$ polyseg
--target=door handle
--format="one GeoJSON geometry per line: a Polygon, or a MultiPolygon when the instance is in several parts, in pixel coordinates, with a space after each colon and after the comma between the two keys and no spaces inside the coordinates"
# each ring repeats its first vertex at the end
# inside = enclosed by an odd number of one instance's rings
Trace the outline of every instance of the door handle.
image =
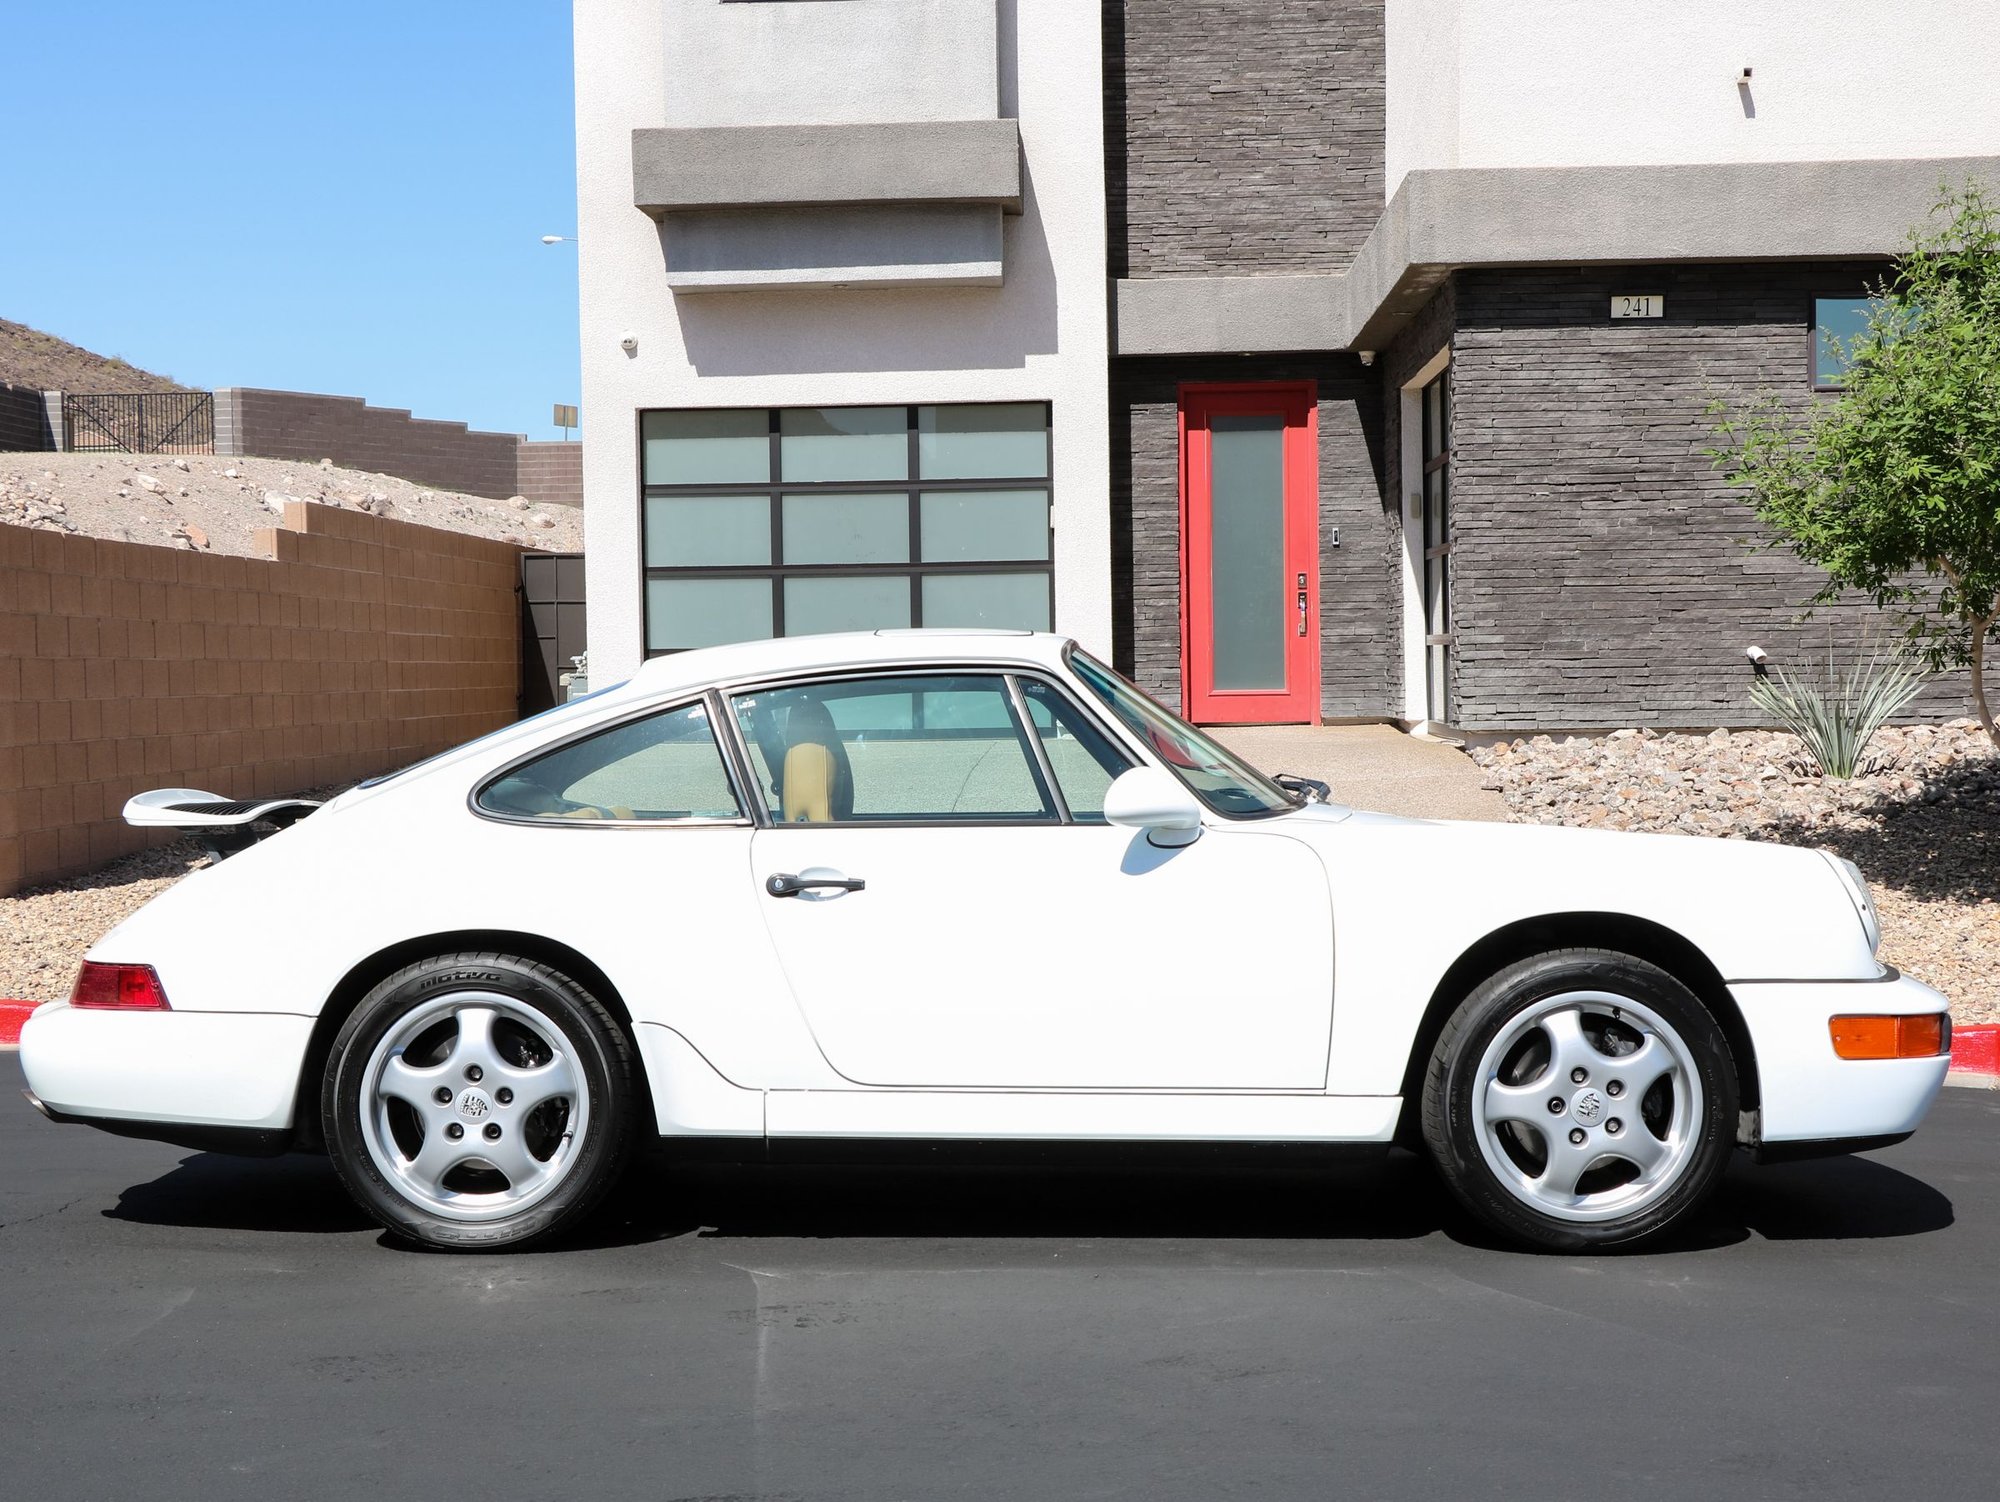
{"type": "Polygon", "coordinates": [[[835,889],[848,892],[857,892],[865,889],[865,880],[853,878],[775,873],[766,878],[765,887],[768,894],[775,898],[793,897],[811,889],[835,889]]]}

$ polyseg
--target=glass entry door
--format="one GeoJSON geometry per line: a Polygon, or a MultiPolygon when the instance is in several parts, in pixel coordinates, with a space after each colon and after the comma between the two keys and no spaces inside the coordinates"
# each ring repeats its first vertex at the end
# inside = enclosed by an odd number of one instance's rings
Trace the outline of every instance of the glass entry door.
{"type": "Polygon", "coordinates": [[[1311,382],[1184,387],[1181,391],[1185,698],[1189,718],[1206,723],[1312,723],[1318,720],[1316,394],[1311,382]]]}

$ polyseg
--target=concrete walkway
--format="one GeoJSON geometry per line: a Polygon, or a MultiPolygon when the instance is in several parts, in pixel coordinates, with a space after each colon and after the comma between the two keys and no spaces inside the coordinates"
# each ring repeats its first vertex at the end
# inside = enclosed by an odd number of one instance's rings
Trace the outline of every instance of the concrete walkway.
{"type": "Polygon", "coordinates": [[[1461,751],[1438,742],[1417,738],[1385,725],[1321,727],[1281,726],[1214,729],[1214,736],[1266,772],[1293,772],[1327,782],[1336,801],[1357,807],[1427,818],[1505,821],[1505,808],[1500,793],[1482,789],[1480,769],[1461,751]]]}

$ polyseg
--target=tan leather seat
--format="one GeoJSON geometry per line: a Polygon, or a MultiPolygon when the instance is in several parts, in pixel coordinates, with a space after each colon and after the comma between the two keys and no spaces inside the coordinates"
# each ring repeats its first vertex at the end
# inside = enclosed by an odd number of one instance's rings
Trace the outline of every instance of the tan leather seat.
{"type": "Polygon", "coordinates": [[[781,816],[785,823],[830,822],[835,771],[833,752],[823,744],[809,742],[791,745],[786,753],[783,770],[781,816]]]}
{"type": "Polygon", "coordinates": [[[851,772],[837,726],[823,702],[802,696],[789,706],[784,731],[786,746],[779,781],[780,815],[783,822],[831,822],[851,817],[853,800],[851,772]]]}

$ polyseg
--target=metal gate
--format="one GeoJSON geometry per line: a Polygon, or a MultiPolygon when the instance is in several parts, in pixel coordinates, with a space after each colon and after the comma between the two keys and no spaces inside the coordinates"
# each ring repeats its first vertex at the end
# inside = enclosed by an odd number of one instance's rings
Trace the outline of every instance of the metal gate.
{"type": "Polygon", "coordinates": [[[560,674],[573,670],[573,659],[586,651],[584,561],[583,553],[527,553],[521,558],[522,638],[521,715],[536,714],[561,702],[560,674]]]}
{"type": "Polygon", "coordinates": [[[208,454],[214,453],[214,416],[211,392],[79,394],[64,392],[62,398],[63,448],[70,451],[120,451],[136,453],[208,454]]]}

